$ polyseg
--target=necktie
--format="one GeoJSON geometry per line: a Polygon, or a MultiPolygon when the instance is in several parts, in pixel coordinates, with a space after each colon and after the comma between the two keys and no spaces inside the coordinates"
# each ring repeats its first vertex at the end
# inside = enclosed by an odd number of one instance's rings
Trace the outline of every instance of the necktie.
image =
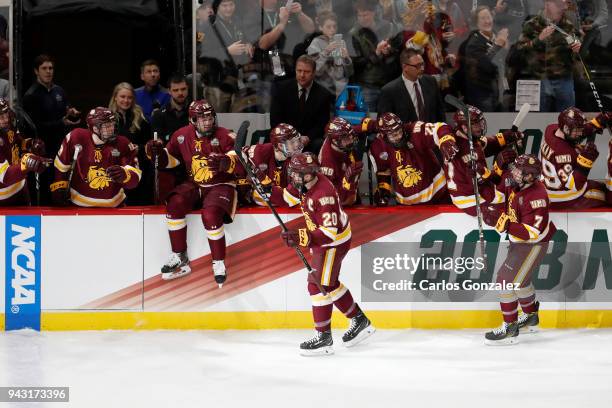
{"type": "Polygon", "coordinates": [[[420,90],[418,83],[418,81],[414,81],[414,88],[416,96],[417,104],[417,115],[419,120],[424,120],[425,113],[424,110],[424,105],[420,90]]]}
{"type": "Polygon", "coordinates": [[[298,107],[300,112],[303,112],[305,108],[306,98],[306,89],[304,88],[300,88],[299,93],[298,107]]]}

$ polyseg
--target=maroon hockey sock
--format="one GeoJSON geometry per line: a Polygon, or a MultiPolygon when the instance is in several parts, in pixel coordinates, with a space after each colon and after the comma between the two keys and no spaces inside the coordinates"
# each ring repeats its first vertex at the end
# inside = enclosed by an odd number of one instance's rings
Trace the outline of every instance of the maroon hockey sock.
{"type": "Polygon", "coordinates": [[[331,329],[331,319],[333,307],[333,303],[329,294],[326,296],[322,295],[315,284],[309,282],[308,288],[311,298],[312,306],[312,310],[315,328],[317,331],[324,332],[331,329]]]}
{"type": "Polygon", "coordinates": [[[335,306],[348,318],[352,318],[356,316],[360,310],[359,306],[355,303],[353,298],[349,290],[344,285],[340,283],[338,287],[329,293],[332,299],[335,306]]]}
{"type": "Polygon", "coordinates": [[[224,229],[223,216],[225,212],[222,208],[213,206],[202,209],[201,218],[206,230],[213,260],[225,260],[226,243],[224,233],[224,229]]]}
{"type": "Polygon", "coordinates": [[[536,309],[535,294],[532,295],[526,298],[519,298],[519,300],[523,313],[532,313],[536,312],[536,309]]]}
{"type": "Polygon", "coordinates": [[[518,317],[518,302],[517,300],[505,303],[500,303],[504,321],[510,323],[517,321],[518,317]]]}
{"type": "Polygon", "coordinates": [[[181,253],[187,251],[187,227],[176,230],[169,230],[169,234],[171,245],[172,251],[176,253],[181,253]]]}

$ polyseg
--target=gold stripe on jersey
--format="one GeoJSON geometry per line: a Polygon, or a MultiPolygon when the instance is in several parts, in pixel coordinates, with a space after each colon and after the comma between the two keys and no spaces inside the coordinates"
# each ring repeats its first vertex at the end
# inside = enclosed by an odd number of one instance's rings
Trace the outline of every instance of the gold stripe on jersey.
{"type": "Polygon", "coordinates": [[[177,158],[170,154],[166,148],[164,148],[168,158],[168,163],[166,167],[167,168],[172,168],[177,167],[180,163],[180,162],[177,158]]]}
{"type": "Polygon", "coordinates": [[[560,202],[569,201],[573,200],[582,196],[586,190],[587,186],[586,181],[583,186],[580,190],[576,190],[574,186],[574,180],[572,175],[570,182],[571,190],[567,191],[546,190],[550,201],[555,202],[560,202]]]}
{"type": "Polygon", "coordinates": [[[347,288],[341,283],[340,283],[339,287],[330,293],[329,294],[329,295],[333,301],[337,301],[339,299],[347,292],[347,288]]]}
{"type": "Polygon", "coordinates": [[[7,199],[11,197],[17,193],[22,190],[25,185],[25,179],[22,180],[5,188],[0,188],[0,199],[2,200],[7,199]]]}
{"type": "Polygon", "coordinates": [[[432,183],[427,187],[420,192],[412,195],[408,197],[404,197],[396,191],[396,198],[399,203],[404,205],[408,205],[422,203],[430,201],[433,196],[443,188],[446,184],[446,180],[442,169],[435,177],[432,183]]]}
{"type": "Polygon", "coordinates": [[[114,197],[106,199],[92,198],[81,194],[74,189],[70,189],[71,200],[74,204],[83,207],[117,207],[125,200],[126,196],[124,190],[120,189],[118,193],[114,197]]]}
{"type": "Polygon", "coordinates": [[[285,187],[283,190],[283,198],[286,203],[291,207],[292,207],[299,204],[300,202],[299,198],[294,196],[290,193],[288,191],[285,187]]]}
{"type": "Polygon", "coordinates": [[[69,164],[67,165],[62,162],[57,155],[54,161],[54,167],[59,170],[59,171],[64,173],[69,171],[71,166],[69,164]]]}
{"type": "MultiPolygon", "coordinates": [[[[350,239],[352,235],[351,228],[350,224],[348,224],[345,230],[339,234],[335,235],[335,236],[334,240],[330,243],[322,245],[322,247],[333,247],[337,246],[346,242],[350,239]]],[[[322,228],[321,226],[320,229],[322,228]]]]}
{"type": "Polygon", "coordinates": [[[329,305],[333,303],[333,301],[330,295],[329,294],[327,295],[317,294],[315,295],[311,295],[311,302],[313,306],[325,306],[329,305]]]}
{"type": "Polygon", "coordinates": [[[5,161],[0,164],[0,182],[3,182],[5,174],[10,165],[6,159],[5,161]]]}
{"type": "Polygon", "coordinates": [[[551,221],[549,221],[544,231],[541,232],[533,227],[526,224],[522,224],[529,233],[530,239],[524,240],[509,233],[508,232],[508,237],[511,242],[520,243],[535,243],[539,242],[548,235],[551,221]]]}
{"type": "Polygon", "coordinates": [[[128,165],[123,166],[123,168],[127,171],[131,171],[135,173],[138,177],[139,180],[141,180],[142,174],[142,170],[139,169],[135,167],[128,165]]]}
{"type": "Polygon", "coordinates": [[[219,240],[223,238],[225,236],[224,231],[224,226],[222,225],[221,227],[213,230],[206,230],[207,236],[209,240],[219,240]]]}

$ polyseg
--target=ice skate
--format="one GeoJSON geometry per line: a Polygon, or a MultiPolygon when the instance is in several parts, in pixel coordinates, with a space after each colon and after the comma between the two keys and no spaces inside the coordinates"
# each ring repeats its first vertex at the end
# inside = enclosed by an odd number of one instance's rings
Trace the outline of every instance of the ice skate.
{"type": "Polygon", "coordinates": [[[373,334],[376,330],[369,320],[361,310],[356,316],[352,318],[349,328],[342,336],[343,344],[347,347],[351,347],[361,342],[373,334]]]}
{"type": "Polygon", "coordinates": [[[219,287],[220,288],[222,288],[223,284],[226,280],[227,274],[225,265],[223,260],[214,260],[213,263],[213,271],[215,280],[219,287]]]}
{"type": "Polygon", "coordinates": [[[518,318],[518,323],[519,331],[526,334],[533,333],[537,333],[539,326],[539,318],[538,314],[539,306],[539,302],[535,303],[536,310],[532,313],[525,313],[521,314],[518,318]]]}
{"type": "Polygon", "coordinates": [[[518,324],[516,321],[511,323],[504,322],[500,327],[493,330],[485,334],[485,344],[490,345],[512,345],[518,343],[518,337],[519,331],[518,324]]]}
{"type": "Polygon", "coordinates": [[[304,356],[330,355],[334,353],[333,346],[333,340],[332,335],[330,330],[325,332],[321,332],[317,331],[315,336],[311,339],[304,342],[300,344],[300,354],[304,356]]]}
{"type": "Polygon", "coordinates": [[[189,260],[185,252],[179,253],[175,253],[173,252],[170,257],[166,264],[161,268],[162,280],[172,280],[186,275],[190,273],[191,269],[189,264],[189,260]]]}

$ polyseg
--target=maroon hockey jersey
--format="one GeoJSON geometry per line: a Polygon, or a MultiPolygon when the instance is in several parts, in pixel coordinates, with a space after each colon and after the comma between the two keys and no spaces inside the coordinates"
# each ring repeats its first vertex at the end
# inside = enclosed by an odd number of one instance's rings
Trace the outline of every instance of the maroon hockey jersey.
{"type": "Polygon", "coordinates": [[[86,129],[77,128],[68,133],[64,139],[56,157],[54,163],[56,170],[55,183],[51,186],[66,183],[74,156],[75,146],[80,145],[81,149],[77,157],[70,186],[70,199],[73,204],[84,207],[116,207],[122,204],[126,197],[124,188],[134,188],[140,180],[141,174],[137,157],[138,150],[137,146],[131,143],[126,137],[119,135],[114,142],[102,144],[96,144],[92,132],[86,129]],[[114,165],[120,165],[126,172],[126,180],[122,183],[115,183],[106,175],[106,169],[114,165]]]}
{"type": "Polygon", "coordinates": [[[26,177],[27,173],[21,170],[20,160],[22,153],[22,146],[23,140],[19,132],[14,130],[9,130],[5,132],[0,130],[0,207],[4,202],[18,193],[26,186],[26,177]]]}
{"type": "Polygon", "coordinates": [[[357,161],[354,152],[346,153],[333,149],[330,138],[326,138],[319,153],[318,159],[320,164],[321,172],[332,182],[338,193],[342,205],[350,205],[354,204],[357,198],[357,194],[359,179],[359,175],[355,175],[349,180],[345,177],[346,171],[349,166],[357,161]]]}
{"type": "MultiPolygon", "coordinates": [[[[288,168],[289,160],[277,161],[275,157],[273,143],[266,143],[264,144],[259,144],[247,147],[247,153],[252,164],[266,174],[266,178],[261,182],[265,187],[271,186],[271,195],[270,199],[272,204],[276,206],[281,206],[285,205],[283,198],[283,188],[287,186],[288,180],[288,168]]],[[[255,189],[253,189],[252,196],[255,203],[262,206],[266,205],[255,189]]]]}
{"type": "Polygon", "coordinates": [[[411,136],[406,146],[398,149],[387,143],[379,136],[375,139],[370,148],[370,159],[373,165],[373,171],[377,174],[379,188],[395,191],[396,199],[399,204],[409,205],[429,202],[442,197],[446,191],[446,180],[442,169],[433,151],[439,144],[439,139],[446,135],[452,134],[450,127],[444,123],[435,123],[415,122],[406,126],[412,126],[411,136]],[[391,177],[393,186],[381,182],[386,176],[391,177]]]}
{"type": "Polygon", "coordinates": [[[311,189],[301,196],[291,184],[284,191],[284,195],[289,205],[295,205],[299,203],[305,219],[306,227],[311,237],[310,247],[334,247],[344,243],[351,239],[351,229],[347,214],[344,212],[335,188],[329,179],[321,174],[317,174],[318,179],[311,189]]]}
{"type": "Polygon", "coordinates": [[[189,178],[196,184],[202,187],[206,187],[221,184],[236,186],[236,178],[235,173],[237,161],[234,150],[235,134],[227,129],[218,127],[212,137],[198,137],[194,126],[188,125],[177,130],[171,137],[165,148],[166,154],[165,160],[159,163],[161,167],[172,168],[178,166],[181,162],[185,164],[189,178]],[[212,155],[225,155],[229,156],[231,160],[230,169],[226,172],[218,172],[208,167],[208,158],[212,155]]]}

